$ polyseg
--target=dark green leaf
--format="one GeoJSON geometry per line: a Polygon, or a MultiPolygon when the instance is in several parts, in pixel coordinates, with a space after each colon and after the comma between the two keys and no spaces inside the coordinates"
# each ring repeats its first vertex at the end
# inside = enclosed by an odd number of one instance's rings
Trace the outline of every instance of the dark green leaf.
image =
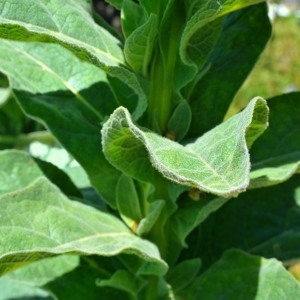
{"type": "Polygon", "coordinates": [[[300,93],[298,92],[286,94],[269,99],[268,103],[270,107],[270,126],[266,132],[254,147],[251,152],[252,170],[250,176],[251,180],[250,184],[250,188],[254,188],[272,185],[280,183],[288,179],[294,174],[300,172],[300,136],[299,132],[300,122],[300,93]]]}
{"type": "Polygon", "coordinates": [[[266,259],[256,256],[252,256],[241,251],[236,250],[232,250],[225,253],[220,260],[193,283],[188,296],[187,293],[184,294],[187,299],[195,300],[200,299],[212,300],[217,299],[236,299],[251,300],[255,299],[259,300],[270,299],[297,300],[300,293],[300,285],[276,259],[266,259]]]}
{"type": "Polygon", "coordinates": [[[190,99],[190,103],[193,117],[188,137],[197,137],[214,127],[222,121],[234,96],[251,70],[264,47],[271,33],[271,28],[269,20],[267,16],[267,9],[265,3],[252,6],[230,14],[226,17],[220,37],[208,61],[211,64],[209,69],[200,81],[196,84],[190,99]]]}

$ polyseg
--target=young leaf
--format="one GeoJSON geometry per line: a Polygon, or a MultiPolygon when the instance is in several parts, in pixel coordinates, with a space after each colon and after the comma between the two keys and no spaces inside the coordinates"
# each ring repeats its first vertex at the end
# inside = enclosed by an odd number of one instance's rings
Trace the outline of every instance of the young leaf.
{"type": "Polygon", "coordinates": [[[4,274],[24,265],[40,259],[61,254],[71,254],[88,255],[95,254],[103,256],[113,256],[122,253],[134,254],[156,265],[158,274],[165,273],[167,266],[160,258],[158,250],[155,245],[132,234],[128,228],[119,220],[111,215],[99,211],[93,208],[74,201],[69,200],[54,186],[44,178],[40,178],[26,188],[15,192],[5,194],[0,197],[0,229],[1,233],[0,266],[0,273],[4,274]]]}
{"type": "Polygon", "coordinates": [[[124,0],[123,3],[121,12],[122,28],[123,33],[126,38],[127,38],[139,27],[146,23],[147,19],[147,14],[143,8],[138,4],[131,0],[124,0]]]}
{"type": "Polygon", "coordinates": [[[128,38],[125,43],[125,47],[124,52],[126,60],[133,70],[146,76],[147,76],[149,64],[153,54],[153,50],[154,42],[157,37],[157,15],[151,14],[147,21],[141,26],[136,29],[128,38]]]}
{"type": "Polygon", "coordinates": [[[185,136],[190,126],[191,120],[191,115],[192,115],[190,107],[186,100],[182,100],[175,109],[168,123],[168,132],[172,134],[174,133],[174,139],[177,141],[181,141],[185,136]]]}
{"type": "Polygon", "coordinates": [[[152,228],[158,219],[161,213],[163,208],[165,205],[165,201],[163,200],[156,200],[150,204],[147,211],[147,215],[140,221],[136,230],[137,234],[141,236],[146,235],[152,228]]]}
{"type": "Polygon", "coordinates": [[[198,300],[203,298],[208,300],[221,298],[224,299],[243,299],[247,300],[258,299],[266,299],[266,294],[268,299],[297,300],[300,292],[300,285],[284,267],[275,259],[265,259],[261,257],[250,255],[238,250],[232,250],[226,252],[219,261],[195,281],[193,283],[191,288],[186,290],[183,295],[188,299],[198,300]]]}
{"type": "Polygon", "coordinates": [[[258,143],[251,151],[252,163],[252,171],[250,175],[250,188],[255,188],[277,184],[278,184],[288,179],[296,173],[300,173],[300,137],[298,129],[300,125],[300,114],[299,99],[300,95],[299,91],[294,93],[286,94],[269,99],[268,104],[270,107],[270,126],[266,133],[258,143]]]}
{"type": "Polygon", "coordinates": [[[171,285],[172,289],[175,293],[176,294],[190,284],[195,278],[197,276],[201,266],[201,260],[198,258],[194,258],[196,259],[187,260],[177,265],[168,272],[166,276],[166,281],[171,285]]]}
{"type": "Polygon", "coordinates": [[[96,284],[101,287],[111,287],[115,289],[123,291],[127,293],[133,298],[130,299],[136,299],[137,295],[139,291],[145,283],[141,279],[135,278],[132,275],[132,274],[127,271],[123,270],[118,270],[110,279],[104,280],[97,280],[96,284]]]}
{"type": "Polygon", "coordinates": [[[236,195],[247,187],[249,179],[249,173],[250,165],[248,149],[259,135],[261,135],[267,126],[268,109],[264,100],[260,98],[254,98],[243,112],[226,121],[192,143],[184,146],[150,132],[143,131],[134,125],[127,110],[121,107],[115,110],[103,127],[102,132],[103,138],[102,143],[105,156],[114,166],[129,175],[142,180],[146,179],[154,181],[154,172],[149,172],[151,165],[166,178],[175,182],[219,195],[228,197],[236,195]]]}
{"type": "Polygon", "coordinates": [[[118,183],[116,197],[117,195],[117,207],[120,214],[123,220],[127,225],[130,228],[135,231],[137,225],[143,217],[142,214],[139,201],[139,197],[136,190],[133,179],[125,175],[122,175],[119,180],[118,183]]]}

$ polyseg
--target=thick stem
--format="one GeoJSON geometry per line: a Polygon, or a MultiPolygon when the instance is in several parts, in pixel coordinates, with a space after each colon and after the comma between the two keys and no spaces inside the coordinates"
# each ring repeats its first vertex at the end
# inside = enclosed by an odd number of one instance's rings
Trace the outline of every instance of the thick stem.
{"type": "Polygon", "coordinates": [[[182,12],[181,5],[176,2],[171,9],[172,14],[168,23],[168,29],[165,24],[160,37],[159,37],[158,42],[151,66],[150,73],[150,85],[148,113],[148,126],[153,130],[158,131],[163,134],[165,134],[167,129],[167,124],[171,115],[172,105],[172,101],[174,86],[174,75],[178,52],[180,38],[180,34],[182,22],[182,12]]]}

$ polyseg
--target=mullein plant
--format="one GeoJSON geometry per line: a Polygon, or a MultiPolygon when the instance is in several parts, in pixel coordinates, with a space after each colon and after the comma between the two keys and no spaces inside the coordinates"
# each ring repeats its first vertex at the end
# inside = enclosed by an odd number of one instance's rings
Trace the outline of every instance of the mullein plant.
{"type": "Polygon", "coordinates": [[[184,299],[299,299],[300,192],[299,162],[300,154],[300,109],[298,92],[282,95],[266,100],[260,97],[250,98],[244,110],[230,118],[224,118],[237,92],[250,72],[272,33],[266,3],[260,0],[114,0],[106,1],[121,12],[122,34],[117,32],[95,13],[89,0],[1,0],[0,5],[0,148],[0,299],[20,299],[26,297],[47,297],[51,299],[127,299],[131,300],[184,299]],[[45,143],[57,143],[79,162],[79,174],[88,174],[89,184],[83,187],[81,175],[69,177],[64,170],[30,155],[26,149],[33,140],[45,143]]]}

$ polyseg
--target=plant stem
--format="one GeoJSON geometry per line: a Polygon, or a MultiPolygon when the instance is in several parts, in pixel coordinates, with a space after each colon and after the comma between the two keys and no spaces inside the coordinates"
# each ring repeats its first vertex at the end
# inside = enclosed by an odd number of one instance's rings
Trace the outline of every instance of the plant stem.
{"type": "Polygon", "coordinates": [[[180,38],[180,34],[182,22],[182,8],[180,2],[175,2],[173,7],[168,9],[171,11],[168,21],[162,20],[163,33],[159,36],[157,45],[151,66],[150,73],[150,90],[148,99],[149,103],[148,110],[148,126],[153,130],[158,131],[164,135],[167,130],[167,126],[172,110],[172,102],[174,86],[174,75],[178,52],[180,38]],[[167,22],[169,26],[166,26],[165,22],[167,22]]]}
{"type": "Polygon", "coordinates": [[[156,276],[149,276],[149,279],[147,288],[144,300],[157,300],[158,292],[158,288],[159,278],[156,276]]]}

